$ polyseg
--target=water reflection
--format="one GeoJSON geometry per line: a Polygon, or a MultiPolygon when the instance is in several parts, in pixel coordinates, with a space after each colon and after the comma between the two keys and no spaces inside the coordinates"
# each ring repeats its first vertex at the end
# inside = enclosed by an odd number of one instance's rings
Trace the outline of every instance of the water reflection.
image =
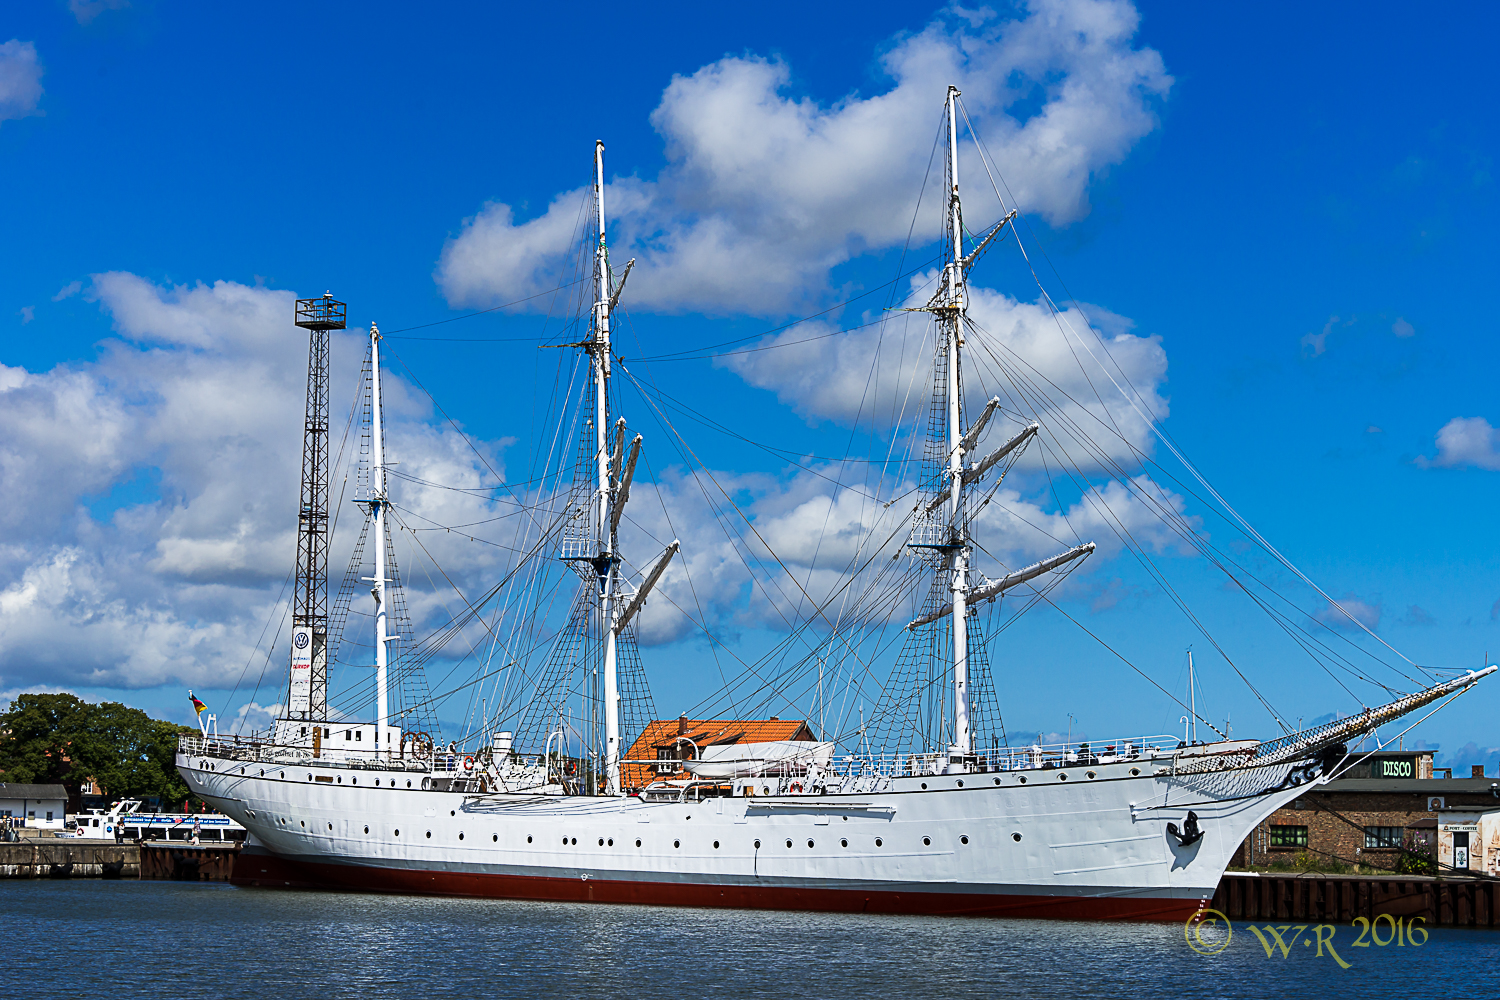
{"type": "Polygon", "coordinates": [[[0,888],[9,936],[6,964],[10,980],[34,996],[84,992],[127,997],[205,991],[213,998],[327,996],[425,998],[628,996],[824,997],[1085,997],[1258,998],[1301,990],[1310,995],[1332,988],[1452,997],[1493,997],[1488,977],[1500,953],[1500,932],[1434,929],[1425,946],[1352,947],[1359,931],[1341,926],[1331,936],[1348,971],[1299,942],[1268,957],[1260,941],[1237,923],[1230,946],[1217,956],[1198,955],[1186,945],[1182,926],[844,915],[434,899],[236,889],[221,886],[91,881],[6,883],[0,888]]]}

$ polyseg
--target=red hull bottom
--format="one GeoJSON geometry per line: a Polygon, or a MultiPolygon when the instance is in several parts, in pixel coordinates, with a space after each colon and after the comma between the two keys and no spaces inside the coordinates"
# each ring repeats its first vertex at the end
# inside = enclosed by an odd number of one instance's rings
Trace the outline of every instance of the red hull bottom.
{"type": "Polygon", "coordinates": [[[314,889],[515,900],[888,914],[1099,920],[1185,921],[1202,905],[1197,899],[1146,897],[1137,898],[851,890],[770,886],[724,885],[582,879],[401,869],[295,861],[268,854],[240,854],[231,881],[236,886],[314,889]]]}

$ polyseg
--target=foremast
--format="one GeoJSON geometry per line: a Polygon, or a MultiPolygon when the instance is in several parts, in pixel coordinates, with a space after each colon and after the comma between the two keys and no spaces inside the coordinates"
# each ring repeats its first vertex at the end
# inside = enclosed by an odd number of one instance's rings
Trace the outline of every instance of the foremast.
{"type": "Polygon", "coordinates": [[[907,626],[911,631],[947,618],[951,622],[952,731],[948,749],[948,770],[968,770],[974,759],[974,743],[968,617],[979,603],[999,597],[1006,591],[1094,551],[1093,542],[1081,545],[995,580],[971,578],[973,553],[966,490],[1006,458],[1020,453],[1041,428],[1034,421],[977,462],[966,464],[967,456],[974,451],[987,424],[1000,405],[1000,398],[990,399],[980,415],[964,428],[962,358],[967,326],[967,271],[1016,214],[1013,210],[988,230],[966,256],[964,252],[964,227],[960,192],[957,129],[959,89],[949,86],[946,101],[947,144],[944,267],[939,289],[920,311],[933,313],[938,323],[938,359],[945,377],[934,387],[942,402],[940,441],[945,454],[939,478],[946,481],[919,516],[908,545],[942,554],[938,570],[945,578],[950,602],[923,614],[907,626]],[[939,509],[946,511],[946,524],[933,522],[939,509]]]}
{"type": "Polygon", "coordinates": [[[962,260],[962,212],[959,188],[956,117],[958,88],[949,86],[946,104],[948,124],[948,209],[945,219],[948,239],[945,248],[944,301],[934,305],[948,354],[947,387],[948,470],[950,498],[950,546],[946,562],[950,575],[954,701],[954,738],[949,755],[964,758],[973,753],[969,716],[967,624],[968,573],[971,550],[964,504],[963,462],[965,450],[961,429],[961,392],[960,367],[966,309],[966,283],[962,260]]]}

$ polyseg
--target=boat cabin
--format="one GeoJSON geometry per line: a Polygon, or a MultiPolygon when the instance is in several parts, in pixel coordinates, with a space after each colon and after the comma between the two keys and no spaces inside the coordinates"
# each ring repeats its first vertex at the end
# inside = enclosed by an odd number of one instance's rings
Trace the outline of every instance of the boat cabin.
{"type": "Polygon", "coordinates": [[[627,791],[637,791],[656,781],[689,777],[684,762],[724,756],[723,748],[753,744],[815,743],[816,738],[806,720],[782,720],[778,718],[758,720],[703,719],[691,720],[684,715],[674,720],[656,720],[648,724],[621,761],[622,784],[627,791]]]}

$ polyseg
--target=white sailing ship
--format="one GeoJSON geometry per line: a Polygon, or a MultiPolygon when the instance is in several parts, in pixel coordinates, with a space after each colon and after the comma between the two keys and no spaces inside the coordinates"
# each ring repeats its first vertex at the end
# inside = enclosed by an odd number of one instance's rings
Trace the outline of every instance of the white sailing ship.
{"type": "MultiPolygon", "coordinates": [[[[321,488],[315,458],[306,460],[298,578],[307,598],[295,615],[288,713],[263,735],[183,737],[176,763],[193,791],[250,831],[234,875],[236,883],[531,899],[909,913],[1160,919],[1185,918],[1211,896],[1236,847],[1270,814],[1350,761],[1347,748],[1387,723],[1463,690],[1496,667],[1421,686],[1353,717],[1271,739],[1193,743],[1164,735],[1014,747],[1002,736],[977,609],[1019,587],[1030,593],[1091,554],[1092,542],[992,579],[976,570],[972,521],[999,479],[1043,429],[1041,412],[995,446],[982,446],[985,430],[1004,409],[998,396],[966,421],[961,362],[967,342],[968,271],[1016,218],[1012,211],[966,247],[958,180],[958,91],[950,88],[946,104],[945,256],[937,290],[920,310],[933,316],[935,369],[926,448],[929,470],[908,520],[903,557],[920,584],[901,654],[874,719],[829,735],[801,722],[775,729],[762,719],[651,725],[634,631],[637,615],[680,547],[674,540],[633,583],[624,570],[619,533],[643,442],[613,410],[611,320],[623,289],[607,259],[602,143],[594,154],[596,237],[585,353],[591,373],[577,475],[529,552],[577,573],[579,593],[539,670],[529,673],[529,703],[505,716],[498,706],[465,740],[446,744],[415,724],[427,695],[391,706],[393,675],[408,685],[420,665],[399,605],[386,517],[391,513],[380,406],[380,334],[371,326],[368,382],[367,531],[373,530],[374,720],[356,723],[327,706],[328,658],[349,606],[335,601],[332,625],[318,607],[318,560],[303,558],[327,528],[326,427],[321,488]]],[[[500,630],[524,611],[511,601],[487,626],[513,671],[528,663],[520,628],[500,630]]],[[[841,624],[816,641],[822,658],[859,655],[837,639],[841,624]]],[[[507,579],[521,599],[538,591],[519,564],[507,579]]],[[[309,413],[326,404],[326,379],[310,378],[309,413]]],[[[871,615],[843,615],[861,628],[871,615]]]]}

